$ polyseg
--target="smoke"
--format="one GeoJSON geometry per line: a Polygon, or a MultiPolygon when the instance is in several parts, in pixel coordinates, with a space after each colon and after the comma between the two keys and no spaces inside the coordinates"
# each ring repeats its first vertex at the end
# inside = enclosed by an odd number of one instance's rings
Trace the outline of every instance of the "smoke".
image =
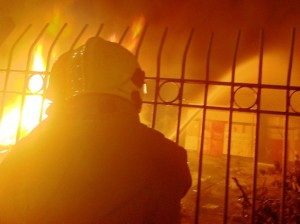
{"type": "Polygon", "coordinates": [[[105,23],[111,26],[125,25],[129,25],[138,17],[143,16],[147,22],[154,26],[169,27],[179,32],[193,28],[198,29],[202,32],[216,32],[226,37],[227,34],[242,29],[246,35],[250,37],[255,35],[262,28],[268,30],[270,34],[280,36],[281,31],[288,32],[293,26],[299,26],[300,4],[298,0],[281,1],[267,0],[244,0],[240,1],[234,0],[229,0],[225,1],[219,0],[190,0],[186,1],[182,0],[125,0],[66,0],[62,1],[56,0],[0,0],[0,18],[9,18],[18,26],[31,23],[36,24],[41,24],[49,22],[64,23],[69,23],[78,25],[85,24],[105,23]]]}
{"type": "MultiPolygon", "coordinates": [[[[30,24],[37,26],[41,26],[48,22],[56,25],[56,27],[61,27],[64,22],[70,24],[74,27],[80,27],[84,24],[98,25],[102,23],[111,30],[124,28],[131,25],[138,18],[143,16],[150,26],[156,28],[161,32],[167,26],[173,34],[169,37],[171,48],[176,52],[181,51],[173,46],[184,48],[182,46],[185,42],[180,41],[180,45],[175,41],[186,38],[191,29],[195,29],[196,36],[198,43],[205,43],[194,46],[195,54],[200,54],[197,52],[206,50],[210,35],[214,32],[214,37],[215,41],[214,46],[215,51],[214,56],[215,64],[214,69],[219,70],[223,70],[231,65],[232,52],[234,47],[238,30],[242,30],[241,47],[242,48],[241,57],[249,57],[257,53],[259,44],[259,37],[262,29],[265,29],[266,48],[276,45],[277,50],[284,49],[288,46],[292,28],[300,25],[300,0],[281,1],[273,0],[228,0],[226,1],[220,0],[146,0],[66,0],[62,1],[58,0],[0,0],[1,23],[0,40],[5,38],[14,27],[30,24]]],[[[174,51],[168,54],[174,55],[174,51]]]]}
{"type": "Polygon", "coordinates": [[[282,33],[290,32],[291,29],[300,25],[300,2],[297,0],[281,1],[267,0],[229,0],[225,1],[219,0],[190,0],[186,1],[182,0],[125,0],[66,0],[62,1],[56,0],[0,0],[0,18],[9,18],[18,26],[25,24],[35,24],[39,25],[49,22],[62,23],[68,23],[76,25],[87,24],[97,24],[104,23],[110,26],[123,26],[130,25],[138,17],[143,16],[147,22],[153,26],[169,27],[179,33],[194,28],[203,33],[207,33],[214,32],[225,37],[230,33],[235,32],[239,29],[242,29],[245,36],[251,42],[251,38],[256,36],[260,29],[266,29],[270,35],[275,39],[280,38],[282,33]]]}
{"type": "Polygon", "coordinates": [[[123,20],[127,22],[136,17],[142,15],[151,23],[166,26],[177,27],[183,29],[190,27],[199,27],[208,29],[241,28],[282,27],[288,24],[293,25],[299,25],[299,20],[300,2],[296,0],[282,1],[266,0],[262,1],[256,0],[241,0],[243,1],[229,0],[225,1],[219,0],[212,0],[208,1],[198,0],[191,0],[187,1],[179,0],[154,0],[150,1],[146,0],[129,0],[125,1],[121,0],[66,0],[62,1],[54,0],[9,0],[11,1],[1,0],[0,5],[1,15],[10,16],[17,23],[45,21],[50,22],[56,11],[60,10],[62,19],[67,21],[71,19],[77,22],[83,21],[88,22],[92,21],[101,22],[101,19],[119,22],[123,20]]]}

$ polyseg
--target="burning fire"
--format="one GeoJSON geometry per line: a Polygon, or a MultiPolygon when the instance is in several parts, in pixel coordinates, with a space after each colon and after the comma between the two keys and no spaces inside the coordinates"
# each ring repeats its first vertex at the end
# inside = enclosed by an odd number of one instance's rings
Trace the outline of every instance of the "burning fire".
{"type": "Polygon", "coordinates": [[[117,42],[117,38],[116,34],[112,34],[109,38],[108,40],[111,42],[117,42]]]}
{"type": "Polygon", "coordinates": [[[133,52],[136,48],[141,34],[143,29],[144,29],[145,25],[145,20],[143,16],[141,16],[132,24],[131,29],[129,35],[128,41],[126,43],[125,41],[125,46],[129,51],[133,52]]]}
{"type": "MultiPolygon", "coordinates": [[[[134,21],[129,30],[126,36],[128,36],[127,37],[122,44],[122,45],[130,51],[133,52],[136,48],[140,37],[143,30],[145,26],[145,18],[142,16],[139,17],[139,18],[134,21]]],[[[116,34],[114,33],[107,39],[112,42],[117,42],[119,41],[116,34]]]]}
{"type": "MultiPolygon", "coordinates": [[[[43,99],[41,95],[42,91],[43,81],[44,75],[42,74],[45,70],[45,65],[44,60],[42,54],[42,46],[38,45],[34,53],[34,57],[32,67],[33,75],[29,76],[28,87],[27,93],[31,93],[25,97],[24,106],[22,110],[22,116],[20,116],[21,110],[21,106],[19,101],[14,103],[7,108],[3,115],[0,125],[0,146],[7,146],[15,144],[17,133],[19,128],[20,132],[20,138],[26,136],[40,121],[40,115],[42,104],[43,99]],[[23,121],[19,124],[20,120],[23,121]]],[[[49,105],[48,101],[43,104],[45,105],[42,111],[42,119],[46,118],[45,111],[49,105]]]]}
{"type": "MultiPolygon", "coordinates": [[[[49,101],[45,100],[42,96],[44,83],[45,62],[44,62],[42,45],[38,45],[35,50],[31,70],[35,72],[29,75],[27,90],[27,95],[25,96],[23,109],[21,108],[20,101],[16,101],[10,105],[6,105],[0,124],[0,150],[6,146],[10,146],[16,143],[18,137],[19,139],[25,137],[34,127],[38,125],[41,119],[45,119],[46,117],[45,111],[49,105],[49,101]],[[40,116],[41,112],[43,116],[40,116]]],[[[124,47],[133,52],[136,48],[142,32],[145,26],[145,20],[143,16],[136,19],[130,28],[122,44],[124,47]]],[[[114,34],[108,39],[113,42],[118,42],[116,35],[114,34]]],[[[147,92],[145,88],[143,92],[147,92]]]]}

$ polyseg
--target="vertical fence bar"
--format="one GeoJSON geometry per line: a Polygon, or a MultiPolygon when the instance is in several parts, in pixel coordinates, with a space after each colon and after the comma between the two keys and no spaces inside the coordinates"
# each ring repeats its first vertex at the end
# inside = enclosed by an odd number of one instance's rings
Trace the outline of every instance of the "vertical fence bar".
{"type": "Polygon", "coordinates": [[[227,146],[228,150],[227,151],[226,166],[225,187],[224,209],[224,213],[223,220],[224,223],[227,223],[228,215],[228,200],[230,175],[231,159],[231,142],[232,134],[231,136],[232,126],[233,115],[234,97],[235,92],[234,90],[235,76],[237,61],[237,57],[239,48],[241,33],[239,29],[237,36],[235,48],[233,58],[231,80],[230,85],[231,83],[230,90],[231,94],[230,98],[229,119],[228,124],[229,122],[228,129],[228,141],[227,146]]]}
{"type": "Polygon", "coordinates": [[[31,28],[32,24],[28,25],[18,38],[16,40],[13,44],[11,49],[9,53],[8,64],[7,63],[6,73],[5,77],[4,84],[3,94],[0,106],[0,122],[2,121],[4,108],[4,104],[5,98],[7,91],[9,77],[11,70],[11,66],[14,53],[15,49],[18,44],[28,31],[31,28]]]}
{"type": "Polygon", "coordinates": [[[79,34],[78,34],[70,48],[70,50],[73,50],[79,40],[85,31],[88,27],[88,24],[86,24],[81,30],[79,34]]]}
{"type": "Polygon", "coordinates": [[[26,69],[25,73],[25,77],[22,92],[20,110],[20,118],[18,124],[18,128],[16,136],[16,140],[18,141],[20,137],[22,121],[23,121],[22,114],[23,116],[23,111],[25,104],[26,93],[28,78],[28,76],[30,69],[32,54],[33,50],[37,43],[40,39],[49,25],[49,23],[47,23],[41,31],[37,37],[32,44],[30,48],[28,53],[26,69]]]}
{"type": "Polygon", "coordinates": [[[140,49],[142,44],[144,40],[144,38],[146,34],[146,32],[148,28],[148,23],[146,23],[141,34],[141,36],[138,42],[135,53],[134,53],[137,58],[139,57],[140,49]]]}
{"type": "MultiPolygon", "coordinates": [[[[47,84],[49,79],[49,75],[48,75],[50,71],[49,66],[50,68],[50,61],[51,55],[53,51],[53,49],[55,45],[65,29],[67,25],[66,23],[65,23],[56,36],[49,49],[47,57],[46,67],[45,69],[46,73],[44,78],[43,87],[43,93],[44,95],[47,87],[47,84]]],[[[40,117],[39,119],[41,122],[42,118],[42,113],[44,106],[45,99],[43,96],[42,103],[40,110],[40,117]]]]}
{"type": "Polygon", "coordinates": [[[57,34],[50,47],[48,52],[46,66],[46,71],[49,71],[50,63],[51,54],[52,54],[54,47],[60,37],[67,26],[66,22],[62,27],[57,34]]]}
{"type": "Polygon", "coordinates": [[[157,61],[157,71],[156,78],[155,91],[154,100],[153,111],[152,124],[152,128],[155,128],[157,112],[157,107],[158,99],[160,88],[160,82],[161,64],[161,57],[162,53],[166,38],[168,30],[168,28],[165,28],[160,44],[158,52],[157,61]]]}
{"type": "Polygon", "coordinates": [[[127,26],[122,35],[120,38],[119,42],[117,43],[121,45],[124,39],[128,32],[129,28],[129,26],[127,26]]]}
{"type": "Polygon", "coordinates": [[[283,185],[282,190],[282,196],[281,201],[282,199],[281,214],[281,223],[285,223],[285,213],[284,215],[285,208],[286,202],[285,204],[286,192],[286,184],[285,186],[286,180],[286,175],[288,159],[288,150],[289,144],[288,140],[289,132],[289,116],[290,100],[290,96],[291,78],[293,62],[294,52],[295,39],[296,29],[294,28],[293,27],[291,41],[290,53],[288,69],[287,73],[287,77],[286,102],[286,107],[285,124],[284,143],[283,160],[282,181],[283,185]]]}
{"type": "Polygon", "coordinates": [[[257,179],[257,175],[258,155],[259,148],[260,134],[260,126],[261,106],[261,95],[262,75],[263,67],[264,47],[264,31],[262,28],[260,35],[259,63],[258,68],[258,80],[257,99],[256,104],[257,108],[256,119],[256,129],[255,134],[256,132],[255,141],[254,157],[253,178],[253,187],[252,191],[253,193],[252,206],[251,211],[252,209],[251,216],[251,223],[253,223],[255,218],[256,202],[256,197],[257,179]]]}
{"type": "Polygon", "coordinates": [[[176,131],[176,143],[179,143],[180,132],[181,126],[182,105],[183,92],[184,88],[184,83],[186,68],[186,62],[187,56],[192,39],[194,33],[194,29],[192,29],[189,35],[188,40],[186,44],[182,61],[182,65],[180,83],[180,87],[178,97],[179,97],[178,101],[179,99],[178,106],[179,104],[178,113],[178,119],[176,131]]]}
{"type": "Polygon", "coordinates": [[[103,22],[102,25],[101,23],[97,31],[95,36],[98,37],[99,37],[101,32],[102,32],[104,26],[103,22]]]}
{"type": "Polygon", "coordinates": [[[210,67],[210,63],[211,53],[213,41],[214,33],[212,33],[210,37],[209,44],[207,52],[206,61],[206,73],[205,78],[204,93],[203,112],[202,117],[201,138],[200,144],[199,161],[198,168],[197,189],[196,201],[195,216],[195,224],[198,224],[200,219],[199,215],[200,211],[201,186],[202,169],[203,161],[204,143],[205,133],[206,115],[207,109],[207,105],[208,91],[209,83],[210,67]]]}

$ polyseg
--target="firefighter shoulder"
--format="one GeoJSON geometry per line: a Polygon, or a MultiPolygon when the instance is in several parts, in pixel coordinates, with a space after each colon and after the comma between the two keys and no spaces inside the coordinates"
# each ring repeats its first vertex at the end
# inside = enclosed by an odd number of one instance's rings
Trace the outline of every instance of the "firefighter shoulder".
{"type": "Polygon", "coordinates": [[[141,98],[139,93],[144,81],[144,74],[134,56],[127,50],[114,43],[108,42],[100,38],[90,38],[85,45],[60,57],[53,67],[46,96],[54,102],[48,118],[14,146],[0,166],[0,223],[7,224],[28,223],[32,224],[43,223],[81,223],[119,224],[126,223],[140,224],[149,223],[180,223],[180,202],[192,183],[185,150],[158,132],[140,123],[138,114],[141,107],[141,98]]]}

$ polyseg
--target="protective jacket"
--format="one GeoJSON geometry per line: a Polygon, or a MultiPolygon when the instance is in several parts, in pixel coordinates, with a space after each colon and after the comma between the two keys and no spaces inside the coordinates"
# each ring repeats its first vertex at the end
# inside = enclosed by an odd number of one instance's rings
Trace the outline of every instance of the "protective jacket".
{"type": "Polygon", "coordinates": [[[137,111],[128,101],[118,97],[105,95],[89,97],[78,97],[63,106],[53,106],[48,118],[43,122],[28,135],[16,144],[0,166],[0,224],[52,224],[56,223],[85,224],[123,224],[127,223],[134,224],[152,223],[173,224],[180,223],[180,200],[185,195],[191,184],[191,178],[187,162],[186,151],[172,141],[167,139],[160,133],[140,123],[137,111]]]}

